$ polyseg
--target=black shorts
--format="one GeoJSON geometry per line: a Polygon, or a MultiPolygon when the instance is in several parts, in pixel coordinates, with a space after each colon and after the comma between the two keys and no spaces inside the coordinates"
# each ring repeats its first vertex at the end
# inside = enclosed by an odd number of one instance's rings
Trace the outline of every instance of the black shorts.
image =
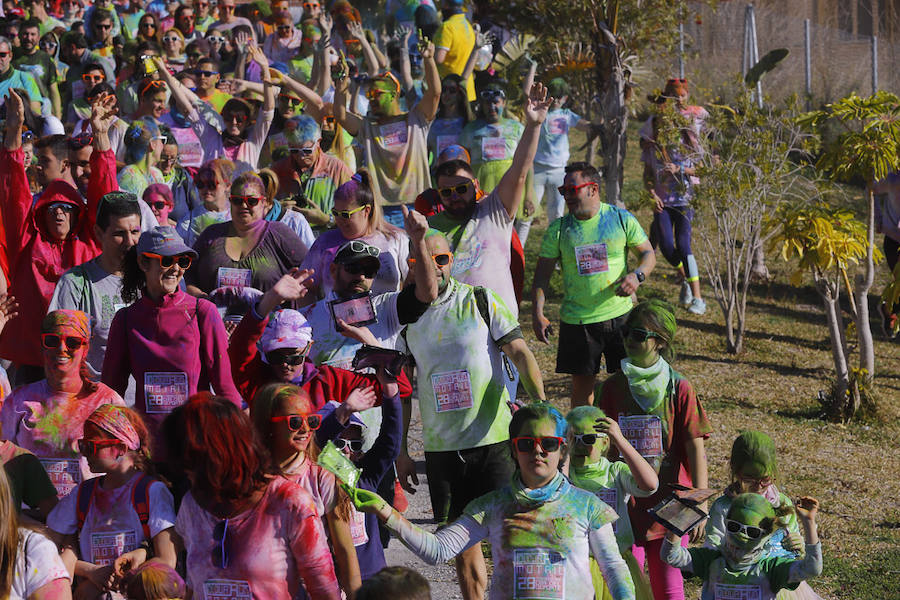
{"type": "Polygon", "coordinates": [[[595,375],[599,372],[601,356],[605,356],[607,373],[619,372],[621,360],[627,356],[620,330],[628,317],[627,313],[619,317],[605,321],[587,324],[569,324],[560,322],[556,372],[577,375],[595,375]]]}
{"type": "Polygon", "coordinates": [[[426,471],[430,496],[435,519],[440,524],[450,523],[462,515],[464,509],[469,502],[485,494],[508,485],[514,472],[514,468],[509,441],[457,451],[425,452],[426,471]]]}

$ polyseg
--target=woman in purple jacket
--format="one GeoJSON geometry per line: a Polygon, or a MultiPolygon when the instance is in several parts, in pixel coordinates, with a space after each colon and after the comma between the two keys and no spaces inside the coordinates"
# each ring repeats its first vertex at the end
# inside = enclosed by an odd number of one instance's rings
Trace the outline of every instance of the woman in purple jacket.
{"type": "Polygon", "coordinates": [[[137,381],[135,407],[145,419],[155,444],[154,460],[165,461],[165,446],[161,442],[160,425],[167,414],[199,391],[213,390],[216,395],[226,397],[240,407],[242,402],[232,380],[227,350],[228,340],[224,325],[214,304],[187,294],[178,288],[186,270],[197,257],[197,252],[184,244],[173,228],[166,226],[144,232],[125,258],[122,297],[130,305],[117,311],[110,328],[108,345],[102,372],[102,381],[121,394],[125,392],[130,374],[137,381]]]}

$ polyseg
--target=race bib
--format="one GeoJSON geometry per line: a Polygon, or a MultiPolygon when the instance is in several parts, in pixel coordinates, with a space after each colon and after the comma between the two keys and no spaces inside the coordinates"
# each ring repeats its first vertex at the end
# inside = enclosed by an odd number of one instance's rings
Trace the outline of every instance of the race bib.
{"type": "Polygon", "coordinates": [[[529,549],[515,549],[513,558],[514,574],[514,599],[519,600],[560,600],[565,598],[565,571],[566,559],[559,552],[542,548],[533,548],[529,549]]]}
{"type": "Polygon", "coordinates": [[[721,583],[715,583],[715,591],[714,600],[762,600],[762,592],[759,586],[753,585],[725,584],[721,583]]]}
{"type": "Polygon", "coordinates": [[[440,155],[444,149],[453,145],[457,144],[458,136],[452,135],[440,135],[436,137],[437,154],[440,155]]]}
{"type": "Polygon", "coordinates": [[[365,526],[365,513],[352,509],[352,518],[349,524],[351,536],[354,547],[360,546],[368,542],[369,538],[365,526]]]}
{"type": "Polygon", "coordinates": [[[178,152],[179,162],[182,166],[191,167],[198,167],[202,165],[203,161],[203,149],[200,141],[193,129],[189,128],[171,128],[170,130],[177,143],[179,148],[178,152]]]}
{"type": "Polygon", "coordinates": [[[252,600],[252,595],[250,586],[248,581],[221,579],[211,579],[204,582],[203,587],[205,600],[252,600]]]}
{"type": "Polygon", "coordinates": [[[43,458],[39,459],[55,488],[60,499],[67,495],[81,483],[82,477],[79,459],[43,458]]]}
{"type": "Polygon", "coordinates": [[[431,378],[436,404],[436,409],[438,413],[472,408],[474,404],[469,373],[465,370],[457,370],[448,372],[432,374],[431,378]]]}
{"type": "Polygon", "coordinates": [[[188,384],[186,372],[147,372],[144,376],[144,392],[146,408],[146,412],[152,414],[168,414],[175,408],[185,403],[188,398],[188,384]]]}
{"type": "Polygon", "coordinates": [[[400,122],[387,124],[380,127],[380,132],[382,139],[384,148],[390,148],[407,144],[408,139],[407,122],[400,122]]]}
{"type": "Polygon", "coordinates": [[[113,563],[121,554],[134,550],[137,546],[136,536],[134,531],[121,531],[119,532],[99,532],[91,534],[91,550],[92,562],[99,566],[105,566],[113,563]]]}
{"type": "Polygon", "coordinates": [[[619,416],[618,423],[623,435],[644,458],[663,456],[662,431],[660,418],[653,415],[638,415],[636,416],[619,416]]]}
{"type": "Polygon", "coordinates": [[[598,243],[579,246],[575,247],[575,255],[577,263],[577,268],[579,275],[585,276],[608,271],[607,248],[605,243],[598,243]]]}
{"type": "Polygon", "coordinates": [[[218,283],[217,287],[238,287],[236,288],[250,287],[252,282],[252,271],[249,269],[219,267],[217,279],[218,283]]]}
{"type": "MultiPolygon", "coordinates": [[[[611,508],[618,513],[617,508],[618,493],[616,488],[603,488],[595,492],[596,496],[609,506],[611,508]]],[[[618,520],[612,522],[614,534],[617,530],[618,520]]]]}
{"type": "Polygon", "coordinates": [[[548,133],[552,135],[562,135],[568,133],[568,121],[566,117],[555,117],[547,120],[548,133]]]}
{"type": "Polygon", "coordinates": [[[503,137],[486,137],[482,139],[482,157],[483,161],[498,160],[502,160],[506,159],[506,139],[503,137]]]}

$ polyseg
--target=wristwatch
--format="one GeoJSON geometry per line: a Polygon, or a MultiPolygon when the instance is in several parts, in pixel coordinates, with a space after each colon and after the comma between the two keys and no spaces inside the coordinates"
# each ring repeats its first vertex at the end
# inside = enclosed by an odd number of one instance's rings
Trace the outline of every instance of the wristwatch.
{"type": "Polygon", "coordinates": [[[645,274],[639,269],[635,269],[633,272],[637,279],[640,285],[641,284],[645,281],[645,274]]]}

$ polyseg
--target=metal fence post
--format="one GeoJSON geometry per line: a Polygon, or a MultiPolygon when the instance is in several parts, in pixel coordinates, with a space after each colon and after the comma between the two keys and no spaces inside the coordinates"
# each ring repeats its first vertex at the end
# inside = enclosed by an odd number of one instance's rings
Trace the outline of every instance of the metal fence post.
{"type": "Polygon", "coordinates": [[[804,47],[805,69],[805,78],[806,106],[807,110],[811,110],[812,96],[811,56],[811,42],[810,19],[804,19],[804,47]]]}
{"type": "Polygon", "coordinates": [[[871,67],[872,89],[873,96],[878,90],[878,37],[873,35],[871,38],[871,67]]]}

